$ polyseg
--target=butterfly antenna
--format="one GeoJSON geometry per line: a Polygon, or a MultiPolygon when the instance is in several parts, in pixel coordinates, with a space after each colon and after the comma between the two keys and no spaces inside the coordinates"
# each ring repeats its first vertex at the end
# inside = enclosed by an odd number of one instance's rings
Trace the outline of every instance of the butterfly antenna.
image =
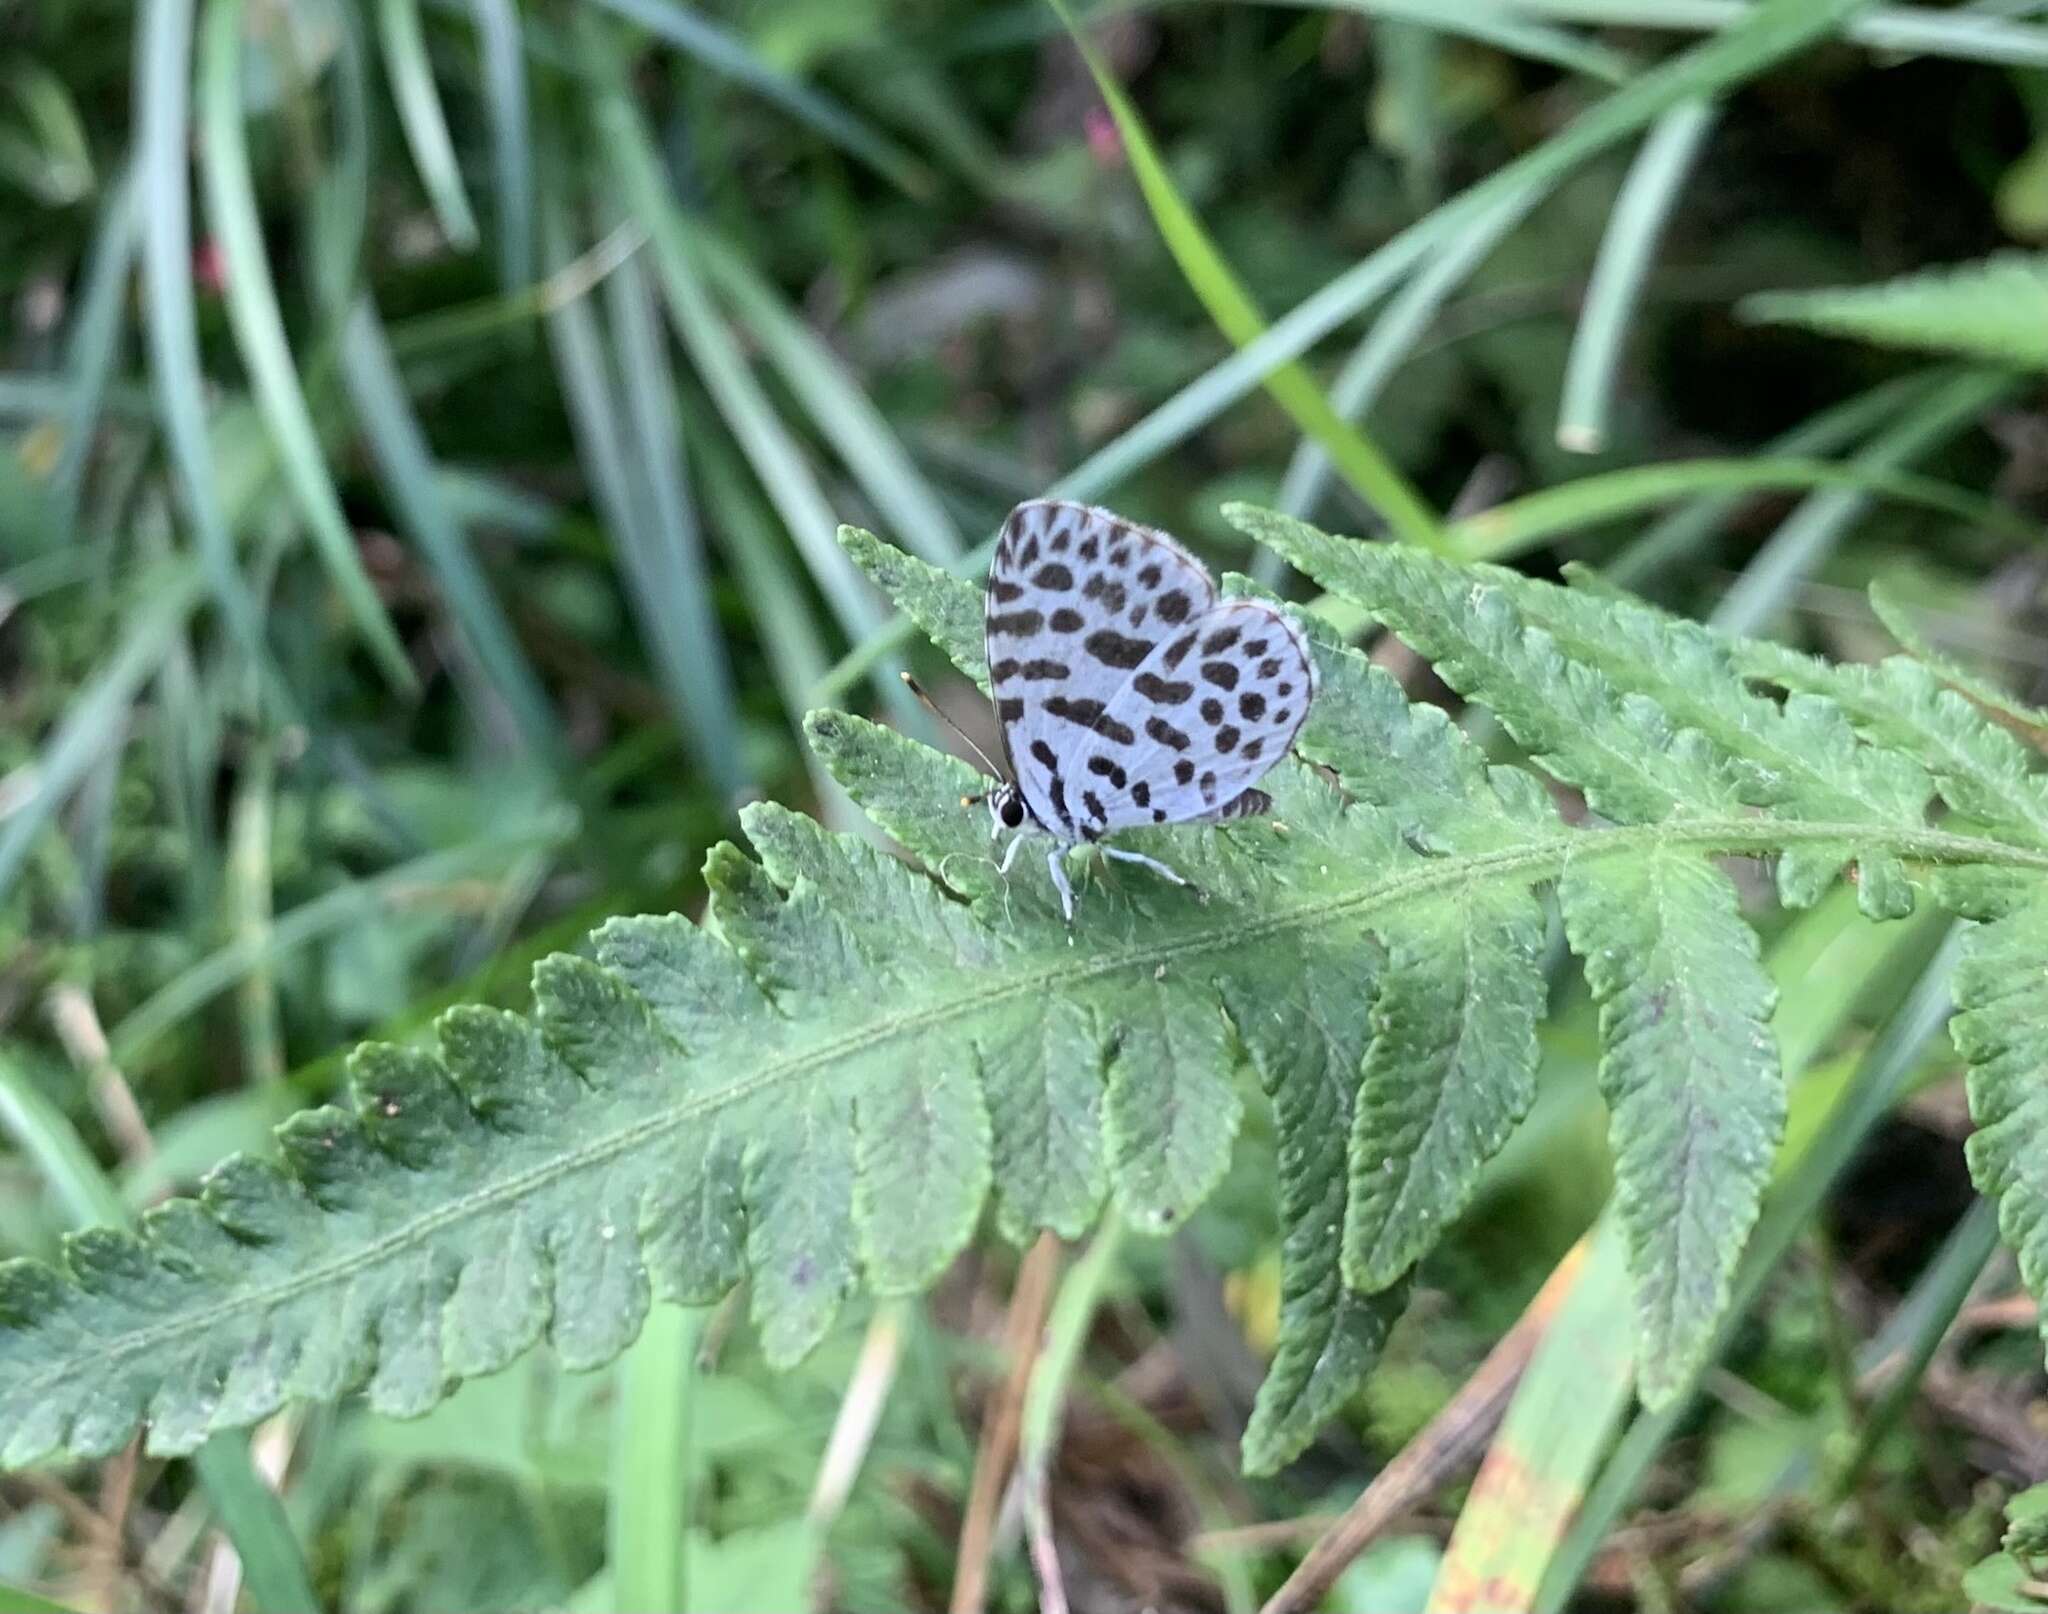
{"type": "MultiPolygon", "coordinates": [[[[979,744],[942,709],[910,672],[904,670],[899,676],[916,699],[971,750],[989,772],[1000,780],[1004,772],[988,755],[979,744]]],[[[963,798],[963,805],[971,805],[985,799],[985,793],[963,798]]]]}

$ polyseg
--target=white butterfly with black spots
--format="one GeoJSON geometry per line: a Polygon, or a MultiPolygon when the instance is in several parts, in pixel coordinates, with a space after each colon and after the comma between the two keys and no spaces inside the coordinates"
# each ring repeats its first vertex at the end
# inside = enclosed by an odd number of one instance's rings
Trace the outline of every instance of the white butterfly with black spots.
{"type": "MultiPolygon", "coordinates": [[[[986,653],[1009,778],[987,795],[996,833],[1015,832],[1001,863],[1005,875],[1028,834],[1052,837],[1048,864],[1067,922],[1073,922],[1073,896],[1062,862],[1070,848],[1130,827],[1176,823],[1212,823],[1266,812],[1272,800],[1255,785],[1290,748],[1318,688],[1313,659],[1299,630],[1271,605],[1251,600],[1220,601],[1204,567],[1171,538],[1098,508],[1050,499],[1022,503],[1008,516],[997,544],[985,600],[986,653]]],[[[1150,869],[1179,886],[1189,883],[1157,858],[1104,844],[1105,855],[1150,869]]]]}

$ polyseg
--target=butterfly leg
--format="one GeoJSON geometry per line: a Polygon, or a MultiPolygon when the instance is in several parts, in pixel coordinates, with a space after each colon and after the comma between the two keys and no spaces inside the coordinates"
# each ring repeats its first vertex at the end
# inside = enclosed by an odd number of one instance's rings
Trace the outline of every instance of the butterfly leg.
{"type": "Polygon", "coordinates": [[[1021,833],[1013,836],[998,866],[998,877],[1006,877],[1025,838],[1021,833]]]}
{"type": "Polygon", "coordinates": [[[1064,919],[1070,930],[1073,924],[1074,910],[1073,892],[1064,867],[1064,855],[1068,849],[1066,845],[1056,841],[1053,849],[1048,855],[1048,867],[1051,879],[1060,897],[1064,919]]]}
{"type": "Polygon", "coordinates": [[[1103,845],[1098,849],[1110,859],[1141,866],[1154,872],[1174,885],[1191,890],[1197,890],[1193,883],[1166,864],[1147,855],[1126,849],[1103,845]]]}

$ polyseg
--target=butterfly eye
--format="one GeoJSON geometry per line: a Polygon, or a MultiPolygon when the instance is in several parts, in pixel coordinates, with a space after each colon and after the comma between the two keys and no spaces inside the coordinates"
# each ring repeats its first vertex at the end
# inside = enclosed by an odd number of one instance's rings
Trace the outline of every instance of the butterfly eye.
{"type": "Polygon", "coordinates": [[[1015,829],[1022,825],[1025,815],[1023,805],[1017,796],[1013,794],[1006,797],[1001,803],[998,809],[999,816],[1004,827],[1015,829]]]}

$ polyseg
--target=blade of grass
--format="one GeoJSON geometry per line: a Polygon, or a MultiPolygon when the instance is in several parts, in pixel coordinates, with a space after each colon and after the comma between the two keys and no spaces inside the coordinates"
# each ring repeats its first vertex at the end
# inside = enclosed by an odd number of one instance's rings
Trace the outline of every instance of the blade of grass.
{"type": "Polygon", "coordinates": [[[1651,127],[1619,191],[1595,259],[1567,360],[1556,430],[1558,445],[1570,451],[1592,454],[1604,449],[1620,353],[1647,274],[1670,214],[1712,128],[1717,109],[1707,100],[1690,100],[1663,114],[1651,127]]]}
{"type": "Polygon", "coordinates": [[[764,59],[739,37],[699,13],[667,0],[596,0],[608,10],[643,27],[659,39],[682,50],[707,67],[763,97],[865,163],[910,195],[928,194],[933,180],[925,166],[894,142],[866,124],[834,100],[764,59]]]}
{"type": "Polygon", "coordinates": [[[394,627],[367,574],[331,478],[290,351],[261,236],[241,112],[242,58],[245,0],[207,0],[200,55],[200,117],[209,217],[224,260],[226,309],[266,427],[285,474],[285,483],[348,611],[391,687],[409,697],[417,693],[417,680],[394,627]]]}
{"type": "Polygon", "coordinates": [[[116,1064],[132,1064],[154,1041],[215,996],[291,952],[348,925],[361,922],[366,911],[383,902],[416,902],[439,887],[449,887],[514,862],[531,849],[558,845],[575,833],[574,815],[563,811],[547,814],[529,829],[427,854],[322,894],[279,915],[262,933],[247,932],[177,974],[122,1018],[111,1030],[109,1039],[116,1064]]]}
{"type": "MultiPolygon", "coordinates": [[[[837,542],[837,520],[798,444],[778,416],[719,313],[695,267],[682,215],[674,204],[649,135],[627,95],[610,49],[587,12],[578,18],[580,54],[595,100],[599,135],[627,210],[647,233],[671,318],[697,373],[783,521],[821,592],[850,639],[874,633],[888,622],[888,615],[837,542]]],[[[919,734],[928,732],[927,721],[888,667],[872,674],[876,692],[899,725],[919,734]]]]}
{"type": "MultiPolygon", "coordinates": [[[[2048,67],[2048,30],[1962,9],[1874,7],[1844,27],[1847,40],[1885,53],[1923,54],[2026,68],[2048,67]]],[[[1589,23],[1691,32],[1728,30],[1746,23],[1753,9],[1747,0],[1510,0],[1522,14],[1589,23]]]]}
{"type": "Polygon", "coordinates": [[[222,613],[244,656],[255,666],[268,665],[259,621],[237,563],[233,539],[218,491],[206,423],[191,272],[192,248],[186,162],[194,0],[146,0],[138,7],[134,122],[138,133],[137,178],[151,375],[174,474],[174,487],[222,613]]]}
{"type": "MultiPolygon", "coordinates": [[[[1175,185],[1153,143],[1144,122],[1062,0],[1048,0],[1066,25],[1122,138],[1133,172],[1157,228],[1187,283],[1226,338],[1240,349],[1268,331],[1264,318],[1175,185]]],[[[1370,441],[1333,408],[1305,366],[1292,360],[1271,368],[1262,384],[1298,427],[1322,447],[1335,468],[1402,541],[1435,551],[1443,546],[1439,519],[1399,470],[1370,441]]]]}
{"type": "MultiPolygon", "coordinates": [[[[211,1439],[190,1459],[221,1526],[241,1558],[247,1585],[255,1606],[285,1614],[315,1614],[322,1606],[313,1592],[308,1568],[279,1497],[256,1475],[244,1436],[221,1434],[211,1439]]],[[[124,1226],[131,1220],[117,1187],[100,1168],[68,1119],[49,1102],[10,1058],[0,1055],[0,1125],[43,1176],[76,1226],[124,1226]]]]}
{"type": "Polygon", "coordinates": [[[964,549],[960,533],[937,493],[916,466],[886,420],[830,348],[740,252],[706,229],[688,239],[712,279],[795,397],[806,407],[819,432],[835,447],[848,472],[864,490],[896,542],[936,565],[952,564],[964,549]]]}
{"type": "MultiPolygon", "coordinates": [[[[630,417],[622,407],[604,336],[588,297],[558,301],[544,318],[578,454],[602,516],[607,552],[626,572],[628,598],[678,729],[728,803],[744,788],[745,776],[737,750],[737,717],[732,681],[709,591],[693,504],[687,490],[674,412],[674,379],[668,368],[664,334],[653,317],[644,268],[628,260],[607,279],[612,287],[631,272],[636,295],[612,305],[633,327],[614,331],[619,371],[634,377],[644,361],[660,365],[658,383],[639,373],[634,386],[659,392],[640,396],[630,417]],[[658,494],[673,503],[664,522],[648,475],[666,476],[672,484],[658,494]],[[718,706],[702,711],[692,693],[700,671],[718,706]]],[[[552,160],[540,210],[541,244],[546,261],[565,261],[574,246],[552,160]]]]}
{"type": "Polygon", "coordinates": [[[651,1307],[641,1332],[616,1369],[607,1534],[611,1606],[657,1614],[687,1608],[684,1550],[695,1461],[689,1426],[690,1395],[705,1312],[659,1302],[651,1307]]]}
{"type": "MultiPolygon", "coordinates": [[[[1730,633],[1754,635],[1763,632],[1782,608],[1788,580],[1809,577],[1870,502],[1868,493],[1840,488],[1812,496],[1776,530],[1716,608],[1715,623],[1730,633]]],[[[2016,390],[2020,378],[2000,371],[1964,371],[1954,376],[1862,450],[1851,463],[1864,471],[1888,473],[1934,448],[1972,423],[1988,405],[2016,390]]]]}
{"type": "Polygon", "coordinates": [[[406,142],[435,216],[447,240],[460,251],[472,251],[481,239],[462,179],[425,40],[418,0],[379,0],[377,17],[380,46],[406,142]]]}
{"type": "MultiPolygon", "coordinates": [[[[1526,186],[1548,186],[1686,99],[1715,97],[1833,33],[1864,0],[1761,0],[1736,28],[1648,69],[1580,115],[1568,127],[1398,233],[1273,323],[1267,331],[1222,360],[1053,484],[1049,495],[1080,500],[1101,499],[1126,477],[1174,447],[1256,386],[1270,369],[1297,357],[1380,297],[1482,212],[1526,186]]],[[[817,698],[830,700],[911,635],[911,623],[899,616],[840,660],[820,687],[817,698]]],[[[983,568],[994,544],[993,534],[962,561],[963,570],[983,568]]]]}
{"type": "Polygon", "coordinates": [[[738,752],[734,690],[723,635],[713,603],[696,509],[684,480],[685,465],[674,403],[675,384],[667,344],[644,260],[630,259],[605,284],[634,454],[627,464],[639,471],[638,517],[620,533],[636,608],[674,714],[722,802],[732,806],[752,791],[738,752]]]}
{"type": "MultiPolygon", "coordinates": [[[[1888,1113],[1927,1043],[1942,1031],[1949,1013],[1948,985],[1960,942],[1961,928],[1952,926],[1940,951],[1858,1063],[1848,1086],[1830,1107],[1827,1124],[1811,1129],[1809,1147],[1788,1171],[1783,1166],[1735,1279],[1721,1337],[1722,1344],[1759,1295],[1768,1276],[1808,1226],[1830,1188],[1855,1155],[1872,1128],[1888,1113]]],[[[1534,1608],[1542,1614],[1562,1614],[1605,1535],[1634,1494],[1656,1456],[1691,1409],[1697,1391],[1680,1394],[1659,1412],[1639,1414],[1607,1462],[1574,1522],[1545,1569],[1534,1608]]]]}
{"type": "MultiPolygon", "coordinates": [[[[1621,53],[1563,29],[1553,28],[1519,15],[1510,6],[1471,0],[1450,7],[1439,0],[1264,0],[1268,3],[1328,11],[1349,11],[1373,18],[1417,25],[1434,32],[1460,36],[1533,61],[1540,61],[1611,84],[1623,83],[1630,75],[1630,60],[1621,53]]],[[[1091,7],[1088,19],[1141,7],[1091,7]]]]}
{"type": "Polygon", "coordinates": [[[533,165],[520,15],[513,0],[470,0],[482,57],[484,89],[491,137],[500,283],[508,290],[526,285],[533,279],[533,165]]]}
{"type": "Polygon", "coordinates": [[[82,687],[33,763],[33,784],[29,793],[0,824],[0,896],[12,887],[36,839],[97,759],[121,743],[129,711],[138,691],[153,674],[182,629],[196,601],[199,581],[191,568],[175,563],[154,574],[122,621],[122,644],[82,687]]]}
{"type": "Polygon", "coordinates": [[[0,1614],[80,1614],[72,1605],[57,1602],[35,1592],[8,1582],[0,1581],[0,1614]]]}
{"type": "MultiPolygon", "coordinates": [[[[1341,368],[1330,391],[1332,404],[1346,419],[1354,419],[1370,410],[1401,364],[1411,355],[1446,301],[1546,194],[1549,188],[1531,185],[1473,216],[1465,227],[1455,232],[1394,297],[1341,368]]],[[[1283,477],[1277,503],[1280,509],[1303,518],[1311,517],[1326,488],[1330,469],[1329,457],[1313,439],[1304,439],[1296,448],[1283,477]]]]}
{"type": "Polygon", "coordinates": [[[1546,540],[1696,495],[1730,492],[1747,495],[1797,489],[1841,490],[1859,498],[1877,497],[1940,512],[2021,543],[2039,543],[2039,530],[2005,507],[1962,488],[1879,464],[1763,456],[1750,459],[1711,458],[1633,467],[1577,479],[1512,500],[1455,523],[1447,529],[1451,554],[1466,561],[1500,561],[1523,553],[1546,540]]]}
{"type": "Polygon", "coordinates": [[[407,397],[374,307],[365,294],[352,308],[342,331],[340,358],[345,382],[391,505],[431,568],[469,650],[498,699],[502,700],[526,746],[535,756],[559,772],[566,767],[567,747],[540,681],[514,635],[460,524],[451,516],[441,496],[431,451],[407,397]]]}
{"type": "Polygon", "coordinates": [[[125,293],[136,256],[135,176],[133,168],[124,168],[108,189],[87,261],[66,357],[65,397],[61,418],[61,442],[51,481],[61,522],[68,529],[77,523],[86,467],[118,353],[125,312],[125,293]]]}
{"type": "MultiPolygon", "coordinates": [[[[1794,458],[1826,455],[1851,444],[1925,397],[1942,377],[1937,373],[1924,373],[1891,379],[1820,413],[1762,446],[1759,458],[1794,458]]],[[[1625,591],[1642,592],[1668,565],[1697,551],[1743,503],[1746,493],[1701,495],[1647,529],[1601,570],[1609,582],[1625,591]]]]}

